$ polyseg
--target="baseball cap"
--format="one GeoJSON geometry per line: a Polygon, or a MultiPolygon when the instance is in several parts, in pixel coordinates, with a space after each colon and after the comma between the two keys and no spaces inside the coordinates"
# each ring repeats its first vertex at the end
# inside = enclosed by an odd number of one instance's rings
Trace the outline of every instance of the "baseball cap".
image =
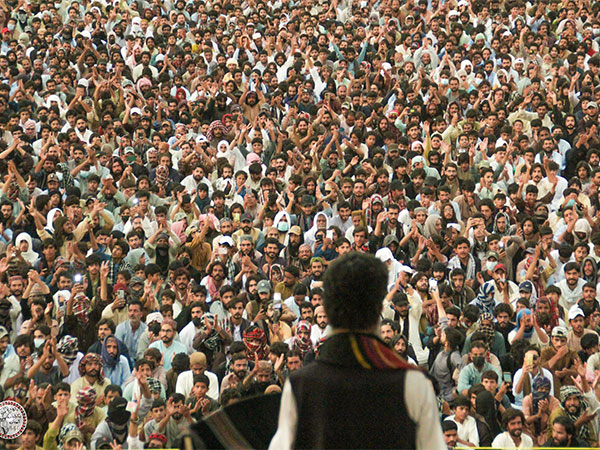
{"type": "Polygon", "coordinates": [[[552,329],[552,333],[551,335],[552,337],[556,337],[567,338],[567,336],[568,332],[566,328],[562,326],[556,326],[552,329]]]}
{"type": "Polygon", "coordinates": [[[219,241],[219,245],[228,245],[229,247],[233,247],[234,245],[233,239],[229,236],[222,236],[219,241]]]}
{"type": "Polygon", "coordinates": [[[58,176],[54,173],[50,173],[47,178],[47,182],[53,181],[58,182],[59,182],[58,176]]]}
{"type": "Polygon", "coordinates": [[[251,213],[243,213],[240,218],[240,222],[249,221],[247,222],[252,222],[253,220],[251,215],[249,214],[251,213]]]}
{"type": "Polygon", "coordinates": [[[66,433],[65,437],[63,442],[68,443],[74,439],[75,439],[79,442],[84,442],[82,433],[77,429],[75,428],[66,433]]]}
{"type": "Polygon", "coordinates": [[[593,102],[588,102],[587,107],[590,108],[594,108],[598,109],[598,107],[597,103],[592,101],[593,102]]]}
{"type": "Polygon", "coordinates": [[[301,202],[301,206],[313,206],[315,203],[313,196],[308,194],[306,194],[302,196],[301,202]]]}
{"type": "Polygon", "coordinates": [[[524,282],[519,285],[519,292],[526,292],[531,293],[533,289],[531,283],[526,283],[524,282]]]}
{"type": "Polygon", "coordinates": [[[6,328],[2,326],[0,326],[0,339],[8,335],[9,334],[6,328]]]}
{"type": "Polygon", "coordinates": [[[269,293],[271,290],[271,285],[269,281],[267,280],[262,280],[258,283],[257,288],[257,292],[258,294],[263,293],[269,293]]]}
{"type": "Polygon", "coordinates": [[[579,316],[585,317],[585,315],[583,311],[578,305],[573,305],[568,312],[568,320],[573,320],[579,316]]]}
{"type": "Polygon", "coordinates": [[[289,233],[294,234],[299,236],[303,235],[302,234],[301,228],[297,225],[295,225],[290,228],[289,233]]]}
{"type": "Polygon", "coordinates": [[[494,269],[494,272],[501,270],[505,272],[506,272],[506,268],[503,263],[498,263],[494,269]]]}

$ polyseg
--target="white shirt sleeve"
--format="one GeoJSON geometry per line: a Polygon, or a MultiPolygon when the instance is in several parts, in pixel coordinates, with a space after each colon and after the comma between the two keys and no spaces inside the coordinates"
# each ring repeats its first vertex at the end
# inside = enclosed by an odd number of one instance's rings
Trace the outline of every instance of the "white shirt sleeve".
{"type": "Polygon", "coordinates": [[[278,428],[276,433],[272,439],[268,450],[280,450],[291,449],[294,441],[296,432],[298,415],[297,412],[297,407],[292,390],[291,384],[288,379],[284,385],[281,400],[281,404],[278,423],[278,428]]]}
{"type": "Polygon", "coordinates": [[[443,450],[447,449],[443,436],[440,423],[437,404],[432,385],[421,372],[414,370],[410,370],[406,372],[405,385],[405,403],[409,417],[416,423],[416,448],[419,450],[432,450],[436,449],[443,450]]]}

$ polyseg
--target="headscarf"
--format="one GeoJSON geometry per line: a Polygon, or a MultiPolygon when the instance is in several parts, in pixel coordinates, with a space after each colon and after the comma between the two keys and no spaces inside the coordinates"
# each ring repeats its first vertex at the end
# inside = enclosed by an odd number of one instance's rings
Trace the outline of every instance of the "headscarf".
{"type": "Polygon", "coordinates": [[[38,261],[39,257],[37,253],[33,251],[33,248],[31,236],[27,233],[23,232],[18,235],[15,241],[15,246],[19,249],[20,243],[24,241],[28,243],[28,251],[20,253],[24,260],[28,262],[30,265],[34,265],[38,261]]]}
{"type": "Polygon", "coordinates": [[[591,234],[592,229],[587,219],[581,218],[576,221],[573,231],[573,235],[575,244],[582,242],[587,243],[591,234]],[[584,233],[585,237],[583,240],[578,238],[576,233],[584,233]]]}
{"type": "Polygon", "coordinates": [[[169,175],[169,168],[165,165],[160,165],[156,167],[155,174],[155,182],[160,186],[164,186],[168,183],[169,175]]]}
{"type": "Polygon", "coordinates": [[[167,446],[167,439],[165,435],[160,433],[153,433],[148,436],[148,442],[152,440],[158,440],[162,442],[165,447],[167,446]]]}
{"type": "Polygon", "coordinates": [[[73,313],[80,323],[86,326],[89,322],[89,315],[91,308],[91,301],[86,295],[82,293],[78,293],[74,298],[72,307],[73,313]]]}
{"type": "Polygon", "coordinates": [[[57,345],[57,349],[58,351],[70,367],[75,360],[77,356],[78,346],[78,338],[68,335],[64,335],[60,340],[57,345]]]}
{"type": "Polygon", "coordinates": [[[494,280],[486,281],[480,288],[477,296],[471,303],[479,308],[483,312],[487,312],[493,315],[493,310],[495,306],[495,301],[494,297],[495,289],[494,280]]]}
{"type": "Polygon", "coordinates": [[[93,387],[87,386],[79,390],[76,397],[77,403],[75,410],[75,423],[77,424],[83,419],[91,416],[94,412],[97,397],[97,393],[93,387]]]}
{"type": "Polygon", "coordinates": [[[280,238],[280,242],[285,244],[285,238],[287,238],[287,232],[291,228],[292,224],[290,214],[286,211],[279,211],[275,216],[273,222],[273,226],[277,229],[279,233],[283,233],[286,235],[285,236],[282,241],[280,238]],[[288,230],[284,232],[279,230],[278,226],[282,221],[283,218],[286,218],[288,226],[288,230]]]}
{"type": "Polygon", "coordinates": [[[204,313],[201,318],[200,333],[206,333],[206,329],[205,320],[208,320],[212,327],[211,333],[207,337],[203,342],[204,347],[211,351],[217,351],[220,347],[221,339],[218,333],[215,329],[215,316],[211,313],[204,313]]]}
{"type": "Polygon", "coordinates": [[[442,217],[436,214],[430,214],[427,218],[423,227],[423,236],[428,239],[434,235],[439,234],[436,229],[436,225],[439,219],[440,221],[442,217]]]}
{"type": "Polygon", "coordinates": [[[227,140],[223,139],[217,144],[217,149],[216,158],[226,158],[230,164],[234,165],[235,159],[233,153],[230,149],[229,147],[230,147],[229,143],[227,140]],[[220,149],[224,146],[225,146],[225,150],[223,151],[220,149]]]}
{"type": "Polygon", "coordinates": [[[316,241],[316,234],[319,229],[317,224],[317,220],[319,216],[323,216],[326,221],[325,230],[329,228],[329,217],[323,212],[317,212],[314,217],[312,226],[305,234],[305,243],[311,247],[311,250],[314,250],[313,247],[316,241]]]}
{"type": "Polygon", "coordinates": [[[377,219],[377,215],[373,211],[373,204],[377,203],[381,204],[381,209],[380,213],[384,211],[384,202],[382,196],[378,194],[373,194],[370,199],[369,203],[369,207],[365,210],[366,223],[370,226],[374,228],[376,224],[377,219]]]}
{"type": "Polygon", "coordinates": [[[311,341],[310,336],[311,325],[306,320],[302,320],[297,323],[296,330],[296,335],[293,341],[293,349],[297,350],[301,353],[301,357],[303,360],[307,353],[311,351],[313,346],[311,341]],[[298,333],[302,331],[303,332],[305,331],[309,333],[308,338],[303,337],[298,333]]]}
{"type": "Polygon", "coordinates": [[[54,219],[56,212],[60,212],[62,216],[62,210],[59,208],[53,208],[48,212],[47,217],[47,223],[45,229],[51,234],[53,234],[55,230],[54,223],[54,219]]]}
{"type": "Polygon", "coordinates": [[[483,325],[482,322],[485,321],[489,321],[493,323],[494,319],[494,315],[488,312],[483,312],[479,317],[477,330],[482,333],[485,337],[485,341],[487,342],[490,350],[493,343],[495,334],[495,329],[493,325],[483,325]]]}
{"type": "Polygon", "coordinates": [[[533,413],[536,415],[539,409],[538,406],[538,402],[549,398],[550,391],[551,387],[551,383],[549,379],[545,377],[536,377],[533,383],[532,390],[532,403],[533,413]]]}
{"type": "Polygon", "coordinates": [[[142,255],[146,255],[144,248],[139,248],[135,249],[130,249],[130,250],[127,254],[124,259],[124,262],[128,263],[131,267],[134,267],[140,264],[140,259],[142,255]]]}
{"type": "Polygon", "coordinates": [[[88,353],[80,360],[79,367],[79,372],[82,377],[86,375],[86,364],[91,363],[98,363],[100,366],[100,370],[98,375],[98,379],[101,384],[104,380],[104,376],[102,368],[104,364],[102,359],[99,354],[93,353],[88,353]]]}
{"type": "MultiPolygon", "coordinates": [[[[517,313],[516,318],[516,325],[515,330],[519,331],[520,325],[520,321],[524,314],[528,314],[527,315],[531,314],[531,310],[529,309],[522,309],[517,313]]],[[[525,339],[529,339],[532,337],[534,330],[533,326],[532,329],[528,331],[525,328],[524,333],[524,337],[525,339]]]]}
{"type": "MultiPolygon", "coordinates": [[[[561,386],[560,393],[560,403],[567,416],[575,423],[579,418],[586,409],[587,411],[588,405],[585,399],[579,390],[575,386],[567,385],[565,386],[561,386]],[[575,413],[570,413],[565,406],[567,399],[574,395],[580,400],[580,405],[578,409],[575,413]]],[[[581,426],[578,431],[577,437],[585,441],[589,441],[591,436],[591,429],[589,423],[588,423],[581,426]]]]}
{"type": "Polygon", "coordinates": [[[585,257],[581,265],[581,278],[583,278],[586,282],[590,282],[596,285],[598,281],[598,271],[597,264],[595,260],[592,256],[585,257]],[[584,274],[584,267],[586,263],[586,262],[590,262],[593,268],[593,272],[591,276],[591,277],[584,274]]]}
{"type": "Polygon", "coordinates": [[[118,365],[120,361],[120,357],[122,353],[122,349],[118,339],[112,334],[105,338],[102,344],[101,354],[104,365],[110,368],[114,368],[118,365]],[[107,345],[109,340],[113,340],[117,343],[118,352],[116,356],[114,357],[108,353],[107,349],[107,345]]]}
{"type": "Polygon", "coordinates": [[[501,237],[507,236],[510,235],[510,228],[511,228],[509,215],[501,211],[495,215],[493,225],[493,234],[497,234],[501,237]],[[506,221],[506,228],[504,232],[499,231],[497,227],[497,221],[500,217],[504,217],[506,221]]]}
{"type": "MultiPolygon", "coordinates": [[[[64,444],[68,442],[67,438],[68,439],[72,439],[76,433],[81,433],[75,423],[65,423],[62,427],[59,433],[58,438],[59,444],[58,446],[59,450],[64,450],[64,444]]],[[[81,441],[84,442],[83,436],[81,436],[81,441]]]]}
{"type": "Polygon", "coordinates": [[[536,308],[541,303],[546,303],[550,305],[550,324],[552,328],[558,325],[559,325],[559,314],[557,306],[552,302],[550,298],[543,296],[538,299],[536,303],[536,308]]]}
{"type": "Polygon", "coordinates": [[[206,136],[209,142],[213,140],[214,136],[214,131],[219,128],[222,132],[223,136],[224,136],[229,133],[230,129],[220,120],[214,120],[209,126],[209,128],[206,134],[206,136]]]}
{"type": "Polygon", "coordinates": [[[246,348],[246,354],[249,361],[254,361],[256,354],[260,360],[266,359],[266,353],[267,339],[264,331],[255,325],[252,325],[245,330],[243,334],[243,341],[246,348]],[[253,342],[249,342],[249,339],[253,339],[253,342]]]}

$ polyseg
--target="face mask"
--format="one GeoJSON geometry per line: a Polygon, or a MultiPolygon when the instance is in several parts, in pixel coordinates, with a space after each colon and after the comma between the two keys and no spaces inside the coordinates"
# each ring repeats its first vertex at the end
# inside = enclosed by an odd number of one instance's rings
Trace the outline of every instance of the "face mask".
{"type": "Polygon", "coordinates": [[[40,348],[45,343],[45,339],[37,338],[35,338],[34,341],[34,345],[36,348],[40,348]]]}
{"type": "Polygon", "coordinates": [[[186,266],[190,263],[190,259],[187,257],[183,257],[179,259],[184,266],[186,266]]]}
{"type": "Polygon", "coordinates": [[[278,231],[282,232],[286,232],[288,231],[290,227],[288,222],[279,222],[277,226],[278,231]]]}
{"type": "Polygon", "coordinates": [[[446,85],[448,85],[449,81],[448,79],[441,79],[441,84],[445,86],[446,85]]]}
{"type": "Polygon", "coordinates": [[[594,28],[593,31],[593,35],[596,36],[600,35],[600,28],[594,28]]]}
{"type": "Polygon", "coordinates": [[[15,28],[15,24],[11,23],[7,24],[7,27],[9,31],[13,31],[15,28]]]}
{"type": "Polygon", "coordinates": [[[475,367],[479,368],[483,367],[485,362],[485,358],[482,356],[477,356],[472,358],[472,361],[475,367]]]}
{"type": "Polygon", "coordinates": [[[245,70],[244,72],[245,76],[250,76],[251,72],[251,70],[245,70]]]}
{"type": "Polygon", "coordinates": [[[479,78],[475,78],[474,83],[475,81],[475,85],[479,86],[482,81],[483,80],[479,78]]]}
{"type": "Polygon", "coordinates": [[[548,215],[546,214],[536,214],[535,216],[537,221],[541,223],[545,222],[548,218],[548,215]]]}
{"type": "Polygon", "coordinates": [[[489,271],[493,271],[497,264],[497,262],[491,261],[487,261],[486,266],[487,270],[489,271]]]}
{"type": "Polygon", "coordinates": [[[27,393],[27,389],[21,387],[14,390],[15,397],[19,398],[23,398],[26,397],[27,393]]]}

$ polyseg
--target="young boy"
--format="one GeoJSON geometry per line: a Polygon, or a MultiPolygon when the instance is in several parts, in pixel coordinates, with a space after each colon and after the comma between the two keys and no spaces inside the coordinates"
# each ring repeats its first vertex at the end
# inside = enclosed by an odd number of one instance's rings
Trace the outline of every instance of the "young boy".
{"type": "Polygon", "coordinates": [[[504,413],[505,409],[510,408],[510,401],[506,394],[510,387],[507,383],[503,382],[498,390],[498,374],[492,370],[488,370],[483,373],[481,379],[482,379],[481,383],[485,388],[488,391],[493,394],[498,406],[499,413],[504,413]]]}
{"type": "Polygon", "coordinates": [[[195,375],[193,382],[194,383],[190,397],[187,402],[192,413],[192,417],[196,420],[202,420],[203,417],[208,415],[220,407],[217,401],[207,396],[208,388],[210,381],[206,375],[202,374],[203,375],[195,375]]]}
{"type": "Polygon", "coordinates": [[[64,382],[60,382],[53,387],[53,393],[54,401],[52,405],[55,409],[60,399],[66,398],[68,403],[69,413],[73,412],[75,410],[76,404],[71,401],[71,394],[70,385],[64,382]]]}
{"type": "Polygon", "coordinates": [[[149,414],[146,417],[147,422],[144,424],[143,431],[145,436],[149,436],[154,433],[158,433],[158,426],[160,422],[164,419],[166,412],[166,405],[164,400],[159,398],[154,400],[149,414]]]}
{"type": "Polygon", "coordinates": [[[21,446],[18,450],[40,450],[43,448],[39,446],[37,444],[42,434],[42,427],[37,421],[29,419],[25,430],[20,438],[21,446]]]}
{"type": "Polygon", "coordinates": [[[479,437],[477,429],[476,419],[469,415],[471,404],[470,400],[465,395],[459,395],[453,402],[453,407],[454,414],[446,418],[455,422],[458,428],[458,443],[471,447],[477,447],[479,444],[479,437]]]}

